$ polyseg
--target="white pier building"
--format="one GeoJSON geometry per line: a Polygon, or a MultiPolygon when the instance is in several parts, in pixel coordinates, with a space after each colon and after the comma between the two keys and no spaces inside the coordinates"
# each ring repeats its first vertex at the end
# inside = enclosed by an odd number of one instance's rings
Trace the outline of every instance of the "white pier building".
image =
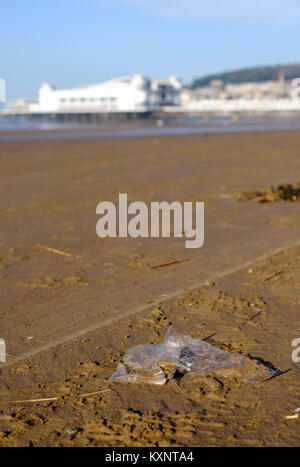
{"type": "Polygon", "coordinates": [[[138,113],[155,110],[167,106],[180,106],[182,85],[179,79],[172,77],[166,80],[152,80],[141,74],[136,74],[129,77],[124,77],[113,79],[109,81],[94,85],[82,86],[74,89],[58,90],[54,85],[47,83],[42,85],[39,91],[39,95],[38,100],[26,99],[8,100],[4,114],[32,114],[63,113],[118,113],[122,112],[129,113],[131,112],[138,113]]]}

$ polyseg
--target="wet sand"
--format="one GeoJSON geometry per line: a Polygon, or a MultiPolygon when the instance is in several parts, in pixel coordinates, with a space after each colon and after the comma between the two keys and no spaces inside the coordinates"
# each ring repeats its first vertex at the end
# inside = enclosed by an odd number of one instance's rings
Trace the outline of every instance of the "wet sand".
{"type": "Polygon", "coordinates": [[[291,340],[300,336],[299,253],[300,203],[271,203],[263,204],[239,202],[231,194],[286,182],[298,182],[300,131],[207,135],[164,136],[86,141],[48,141],[0,143],[0,215],[1,223],[0,239],[1,309],[0,335],[7,343],[7,364],[1,364],[0,397],[2,401],[58,396],[58,401],[29,404],[4,404],[0,406],[0,445],[113,445],[130,446],[255,445],[299,445],[299,419],[285,420],[299,404],[299,368],[291,361],[291,340]],[[269,381],[250,386],[237,378],[228,378],[225,374],[199,376],[185,375],[176,386],[171,382],[164,386],[107,383],[121,356],[133,345],[161,342],[170,322],[177,329],[196,338],[211,336],[212,343],[230,351],[250,355],[270,362],[284,373],[269,381]],[[118,193],[128,193],[129,201],[205,201],[205,245],[199,250],[185,250],[183,239],[99,239],[95,234],[97,204],[101,201],[117,201],[118,193]],[[107,393],[81,398],[76,395],[109,389],[107,393]],[[63,257],[42,247],[58,249],[72,255],[63,257]],[[160,304],[164,314],[160,319],[151,312],[160,304]]]}
{"type": "Polygon", "coordinates": [[[52,120],[44,121],[40,119],[17,119],[11,118],[7,120],[0,115],[0,143],[7,142],[56,141],[113,139],[118,138],[131,138],[205,134],[206,135],[222,133],[231,133],[300,130],[300,117],[296,114],[250,114],[236,115],[234,119],[229,115],[209,115],[203,116],[179,114],[171,116],[156,116],[142,118],[135,120],[126,120],[113,123],[108,121],[104,123],[71,122],[52,120]]]}

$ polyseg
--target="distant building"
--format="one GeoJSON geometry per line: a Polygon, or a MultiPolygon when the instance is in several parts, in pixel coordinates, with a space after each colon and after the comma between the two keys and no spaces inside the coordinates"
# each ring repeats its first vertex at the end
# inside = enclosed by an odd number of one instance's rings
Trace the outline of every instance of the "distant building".
{"type": "Polygon", "coordinates": [[[293,88],[290,81],[285,81],[282,71],[278,80],[274,81],[250,82],[246,82],[222,85],[224,84],[219,80],[211,81],[208,86],[203,86],[193,89],[188,88],[182,90],[182,105],[185,111],[202,113],[211,112],[217,113],[256,112],[300,112],[300,100],[293,98],[292,92],[293,88]]]}
{"type": "Polygon", "coordinates": [[[141,74],[136,74],[129,77],[124,77],[115,79],[95,85],[83,86],[77,88],[64,90],[57,90],[54,85],[47,83],[42,85],[39,91],[39,97],[36,101],[21,99],[7,102],[5,113],[70,113],[139,112],[143,112],[166,106],[179,106],[181,102],[181,94],[182,84],[177,78],[171,77],[167,80],[152,80],[141,74]]]}
{"type": "Polygon", "coordinates": [[[219,89],[223,88],[223,81],[221,80],[215,79],[210,81],[210,87],[215,88],[219,88],[219,89]]]}

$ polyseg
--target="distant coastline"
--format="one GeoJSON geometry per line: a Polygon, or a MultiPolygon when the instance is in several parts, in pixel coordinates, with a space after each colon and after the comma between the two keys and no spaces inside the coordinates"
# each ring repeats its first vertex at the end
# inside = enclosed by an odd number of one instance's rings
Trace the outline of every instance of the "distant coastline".
{"type": "Polygon", "coordinates": [[[281,64],[283,65],[250,67],[236,70],[207,75],[199,78],[194,79],[189,87],[193,89],[203,86],[208,86],[212,80],[220,80],[225,84],[236,84],[256,82],[276,81],[282,77],[286,80],[292,80],[300,76],[300,64],[281,64]]]}

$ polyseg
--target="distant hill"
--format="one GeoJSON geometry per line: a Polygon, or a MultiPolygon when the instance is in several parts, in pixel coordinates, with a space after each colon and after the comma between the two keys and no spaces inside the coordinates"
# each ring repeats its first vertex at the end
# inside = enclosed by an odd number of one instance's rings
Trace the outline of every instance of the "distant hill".
{"type": "Polygon", "coordinates": [[[190,87],[195,88],[209,85],[210,81],[215,80],[222,80],[224,84],[232,84],[250,82],[277,81],[281,73],[283,73],[286,80],[290,80],[295,78],[300,77],[300,64],[289,64],[291,65],[261,66],[252,68],[248,68],[216,74],[209,75],[202,78],[198,78],[193,81],[190,87]]]}

